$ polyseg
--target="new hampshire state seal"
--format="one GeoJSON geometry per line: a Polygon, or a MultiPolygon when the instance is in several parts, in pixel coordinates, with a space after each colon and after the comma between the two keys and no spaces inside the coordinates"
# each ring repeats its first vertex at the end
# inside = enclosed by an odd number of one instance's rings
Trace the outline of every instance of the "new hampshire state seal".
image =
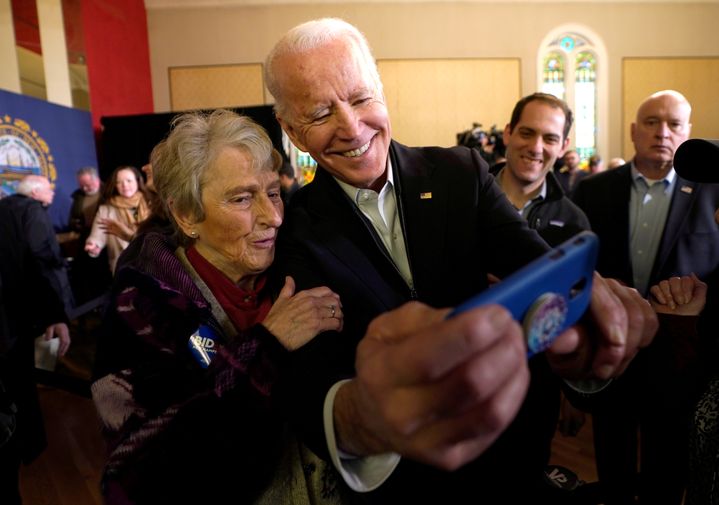
{"type": "Polygon", "coordinates": [[[25,176],[33,174],[46,176],[52,183],[58,177],[52,154],[48,145],[42,137],[31,126],[28,122],[20,118],[14,118],[6,114],[0,117],[0,191],[6,194],[14,193],[17,182],[25,176]]]}

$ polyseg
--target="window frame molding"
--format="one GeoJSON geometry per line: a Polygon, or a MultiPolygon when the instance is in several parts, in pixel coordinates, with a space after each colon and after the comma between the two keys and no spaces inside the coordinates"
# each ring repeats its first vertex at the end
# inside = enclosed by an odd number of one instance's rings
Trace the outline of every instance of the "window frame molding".
{"type": "MultiPolygon", "coordinates": [[[[567,34],[578,34],[592,43],[584,49],[590,49],[595,52],[597,62],[596,83],[597,87],[596,106],[597,121],[596,152],[603,158],[607,159],[609,148],[609,58],[603,39],[593,30],[586,25],[575,23],[567,23],[558,26],[549,31],[542,40],[537,51],[536,62],[536,89],[541,90],[543,82],[544,58],[547,53],[553,50],[549,45],[553,41],[567,34]]],[[[574,78],[575,60],[567,58],[565,66],[565,99],[574,113],[574,78]]],[[[573,124],[570,133],[570,148],[575,148],[575,125],[573,124]]],[[[564,53],[568,55],[573,53],[564,53]]]]}

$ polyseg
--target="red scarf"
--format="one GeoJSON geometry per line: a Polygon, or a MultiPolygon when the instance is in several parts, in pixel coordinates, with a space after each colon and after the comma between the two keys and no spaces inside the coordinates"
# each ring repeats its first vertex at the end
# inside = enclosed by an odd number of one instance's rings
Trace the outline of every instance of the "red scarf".
{"type": "Polygon", "coordinates": [[[265,275],[257,278],[254,290],[245,290],[236,285],[218,269],[197,252],[196,247],[192,246],[187,250],[186,255],[190,263],[208,287],[220,305],[239,332],[263,321],[272,307],[272,302],[269,290],[265,289],[266,279],[265,275]]]}

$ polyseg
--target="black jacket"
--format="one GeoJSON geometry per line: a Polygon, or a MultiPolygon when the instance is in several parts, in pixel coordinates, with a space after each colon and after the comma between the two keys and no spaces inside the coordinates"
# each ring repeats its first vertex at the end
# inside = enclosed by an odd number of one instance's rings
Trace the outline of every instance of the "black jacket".
{"type": "MultiPolygon", "coordinates": [[[[74,300],[67,272],[67,263],[62,254],[48,213],[41,203],[27,196],[16,194],[0,200],[0,206],[22,236],[23,246],[28,248],[33,265],[47,281],[61,300],[67,314],[74,306],[74,300]]],[[[4,249],[12,249],[20,246],[2,238],[4,249]]]]}
{"type": "Polygon", "coordinates": [[[563,165],[559,170],[555,170],[553,174],[566,195],[572,196],[571,195],[581,180],[591,175],[590,173],[576,168],[576,175],[570,187],[570,180],[572,175],[567,167],[563,165]]]}
{"type": "MultiPolygon", "coordinates": [[[[299,290],[325,284],[341,296],[345,316],[343,332],[325,332],[290,356],[289,376],[284,383],[287,406],[304,439],[317,454],[327,456],[321,415],[326,391],[339,379],[354,376],[355,348],[372,318],[413,298],[438,307],[454,306],[487,287],[487,272],[503,277],[545,252],[548,247],[515,211],[495,184],[477,150],[463,148],[409,148],[392,141],[390,149],[395,189],[415,290],[409,290],[372,227],[330,175],[319,166],[314,181],[295,193],[279,236],[276,265],[281,275],[292,274],[299,290]]],[[[390,478],[375,492],[352,495],[355,499],[368,503],[528,503],[533,496],[538,503],[542,472],[547,461],[556,418],[559,395],[558,379],[550,373],[543,354],[530,361],[532,380],[526,400],[515,421],[486,453],[456,472],[444,472],[404,459],[390,478]]]]}
{"type": "MultiPolygon", "coordinates": [[[[555,175],[550,171],[546,176],[547,189],[545,198],[532,205],[526,218],[530,228],[535,229],[549,245],[556,246],[567,240],[582,231],[590,229],[590,223],[583,211],[566,196],[555,175]]],[[[496,176],[504,167],[505,162],[492,167],[491,173],[496,176]]]]}
{"type": "Polygon", "coordinates": [[[40,335],[49,324],[66,321],[63,305],[48,278],[43,275],[41,264],[34,255],[28,240],[29,236],[40,231],[36,225],[31,229],[26,226],[34,221],[22,219],[27,215],[21,210],[40,211],[46,216],[40,204],[26,197],[12,196],[0,200],[0,303],[4,310],[0,312],[0,379],[9,393],[9,397],[17,406],[17,428],[16,435],[24,461],[29,462],[45,448],[45,435],[33,377],[34,365],[34,338],[40,335]]]}
{"type": "MultiPolygon", "coordinates": [[[[719,185],[698,183],[686,180],[677,175],[672,200],[661,240],[654,263],[649,285],[673,276],[687,275],[693,272],[703,279],[719,265],[719,230],[714,219],[715,210],[719,207],[719,185]]],[[[632,180],[630,163],[618,168],[597,174],[582,180],[575,190],[572,199],[585,213],[590,221],[592,230],[601,238],[597,269],[603,276],[616,278],[631,286],[633,282],[629,243],[630,237],[630,224],[629,211],[632,180]]]]}

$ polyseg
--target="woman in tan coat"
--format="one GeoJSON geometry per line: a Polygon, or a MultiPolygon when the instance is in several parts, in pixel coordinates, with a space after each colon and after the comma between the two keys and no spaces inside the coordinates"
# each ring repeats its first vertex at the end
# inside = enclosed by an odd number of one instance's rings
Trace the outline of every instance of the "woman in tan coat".
{"type": "Polygon", "coordinates": [[[120,166],[112,174],[106,186],[103,198],[103,202],[100,206],[93,222],[92,230],[85,244],[85,250],[91,256],[95,257],[99,255],[103,248],[107,246],[110,269],[114,273],[117,260],[121,252],[125,249],[135,233],[140,222],[149,217],[149,199],[141,174],[137,168],[130,166],[120,166]]]}

